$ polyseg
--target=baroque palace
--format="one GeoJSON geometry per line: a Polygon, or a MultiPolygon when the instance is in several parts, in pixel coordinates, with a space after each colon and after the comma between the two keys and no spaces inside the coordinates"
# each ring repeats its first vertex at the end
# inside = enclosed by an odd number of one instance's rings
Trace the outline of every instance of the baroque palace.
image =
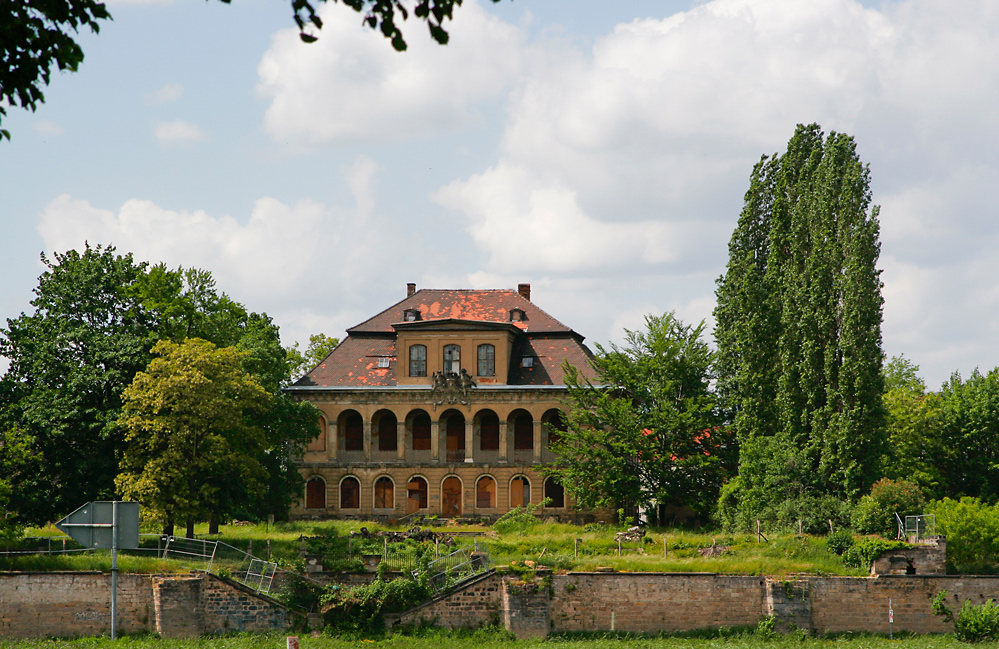
{"type": "Polygon", "coordinates": [[[297,397],[311,402],[321,410],[320,432],[297,461],[306,483],[304,498],[291,510],[292,517],[339,517],[398,518],[409,514],[493,518],[513,508],[550,500],[543,513],[564,518],[577,517],[560,483],[541,474],[540,467],[553,459],[548,447],[560,432],[559,411],[566,393],[563,377],[564,361],[591,377],[590,351],[583,343],[583,337],[533,304],[529,284],[520,284],[517,290],[416,290],[416,284],[407,284],[407,298],[347,331],[347,337],[314,369],[286,390],[297,397]]]}

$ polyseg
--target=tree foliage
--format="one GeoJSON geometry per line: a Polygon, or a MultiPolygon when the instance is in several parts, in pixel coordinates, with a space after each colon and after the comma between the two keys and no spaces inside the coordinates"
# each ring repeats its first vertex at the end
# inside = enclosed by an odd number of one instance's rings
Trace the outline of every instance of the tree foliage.
{"type": "Polygon", "coordinates": [[[319,365],[339,343],[339,339],[320,333],[310,335],[308,346],[305,351],[300,351],[298,341],[287,349],[287,360],[289,368],[288,373],[292,383],[319,365]]]}
{"type": "Polygon", "coordinates": [[[644,507],[659,523],[667,520],[669,507],[689,507],[702,517],[734,462],[734,441],[723,427],[710,385],[712,353],[702,338],[703,324],[693,328],[680,322],[672,312],[661,316],[646,316],[646,331],[626,331],[626,346],[600,347],[592,363],[598,377],[594,384],[574,367],[566,365],[568,393],[566,430],[552,447],[559,459],[547,472],[558,477],[580,505],[587,507],[644,507]]]}
{"type": "Polygon", "coordinates": [[[936,520],[936,532],[947,537],[947,571],[965,574],[982,574],[995,573],[999,564],[999,509],[984,503],[978,498],[963,497],[958,500],[947,498],[929,503],[927,513],[934,515],[936,520]]]}
{"type": "Polygon", "coordinates": [[[943,476],[937,463],[944,453],[941,426],[942,400],[939,394],[927,392],[924,383],[917,373],[919,368],[903,357],[895,357],[885,365],[885,393],[883,399],[886,410],[886,427],[888,443],[881,473],[888,478],[908,480],[917,485],[931,497],[941,497],[944,493],[943,476]]]}
{"type": "Polygon", "coordinates": [[[82,253],[71,251],[41,258],[46,267],[35,290],[34,312],[11,319],[0,333],[0,354],[10,359],[10,367],[0,381],[0,430],[15,431],[28,447],[28,454],[18,466],[18,479],[10,482],[8,518],[21,523],[44,524],[90,500],[114,498],[114,481],[125,448],[124,431],[119,425],[123,391],[151,359],[150,349],[161,339],[180,343],[195,336],[219,346],[240,349],[243,369],[253,375],[269,394],[267,409],[254,414],[267,438],[267,451],[261,462],[267,467],[267,487],[256,501],[247,502],[245,488],[234,481],[229,490],[219,492],[216,516],[238,513],[244,519],[286,514],[289,501],[301,491],[301,478],[288,459],[292,451],[315,435],[316,410],[308,403],[295,403],[279,389],[287,380],[288,364],[277,328],[266,314],[253,313],[217,290],[210,272],[196,269],[168,269],[162,264],[150,267],[108,248],[87,246],[82,253]]]}
{"type": "Polygon", "coordinates": [[[178,520],[188,521],[188,537],[193,536],[193,523],[217,515],[216,504],[219,500],[233,500],[230,490],[234,485],[243,490],[247,498],[263,493],[267,473],[260,460],[267,447],[267,436],[254,417],[267,409],[268,395],[258,379],[244,370],[243,362],[248,354],[232,347],[218,348],[210,342],[199,339],[189,339],[179,344],[163,339],[152,350],[157,355],[143,372],[139,372],[123,394],[124,403],[120,420],[128,443],[116,484],[123,497],[137,500],[160,516],[169,528],[178,520]]]}
{"type": "Polygon", "coordinates": [[[124,437],[117,424],[123,390],[147,363],[152,317],[129,288],[143,276],[144,266],[133,261],[131,255],[118,256],[113,248],[91,248],[41,257],[45,266],[32,301],[35,311],[7,321],[7,328],[0,333],[0,353],[11,361],[2,381],[4,429],[18,428],[29,438],[33,463],[45,470],[26,472],[14,487],[11,505],[22,522],[45,523],[91,499],[111,499],[124,437]]]}
{"type": "Polygon", "coordinates": [[[966,381],[956,372],[943,387],[940,394],[940,441],[937,465],[940,471],[945,494],[952,497],[973,496],[993,504],[999,502],[999,367],[983,375],[976,369],[966,381]]]}
{"type": "Polygon", "coordinates": [[[740,449],[740,492],[734,495],[743,524],[790,500],[828,496],[853,501],[878,478],[878,460],[884,448],[884,424],[881,331],[882,306],[880,272],[875,266],[879,253],[877,207],[870,207],[869,168],[860,162],[852,137],[834,132],[826,137],[815,124],[798,127],[784,154],[765,157],[753,168],[743,210],[729,246],[729,259],[725,274],[718,281],[716,307],[719,389],[734,414],[740,449]]]}
{"type": "MultiPolygon", "coordinates": [[[[0,122],[6,113],[6,104],[27,108],[33,111],[44,101],[42,86],[48,85],[53,67],[63,70],[76,71],[85,55],[71,33],[79,32],[80,28],[89,28],[95,33],[99,31],[99,21],[110,19],[104,3],[94,0],[47,0],[30,2],[26,0],[6,0],[0,4],[0,122]]],[[[11,136],[8,131],[0,128],[0,141],[11,136]]]]}
{"type": "Polygon", "coordinates": [[[872,486],[870,494],[863,496],[854,508],[852,515],[852,523],[857,532],[864,534],[877,534],[886,538],[896,538],[898,530],[896,515],[904,521],[905,516],[922,514],[925,501],[923,493],[916,484],[903,480],[894,481],[884,477],[872,486]]]}

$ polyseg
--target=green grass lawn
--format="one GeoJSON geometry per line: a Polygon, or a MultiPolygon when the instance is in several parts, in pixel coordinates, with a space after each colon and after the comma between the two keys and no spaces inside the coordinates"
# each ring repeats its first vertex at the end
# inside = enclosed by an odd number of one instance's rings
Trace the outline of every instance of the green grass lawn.
{"type": "MultiPolygon", "coordinates": [[[[456,548],[477,544],[489,552],[496,566],[529,560],[559,571],[585,571],[603,567],[636,572],[705,572],[780,576],[800,573],[824,575],[864,575],[866,571],[844,566],[840,557],[826,550],[824,537],[791,535],[771,538],[770,542],[757,543],[754,535],[715,532],[697,533],[679,530],[649,530],[643,542],[623,542],[620,556],[614,534],[621,529],[611,526],[579,526],[555,523],[542,523],[503,533],[486,526],[440,527],[437,531],[467,533],[455,538],[456,548]],[[698,550],[715,544],[728,547],[726,554],[716,557],[699,557],[698,550]],[[577,554],[575,539],[580,539],[577,554]]],[[[338,564],[332,559],[351,550],[356,553],[383,554],[383,539],[376,537],[365,539],[349,534],[365,527],[372,532],[386,529],[401,530],[373,522],[347,521],[298,522],[220,527],[220,535],[209,536],[207,525],[196,527],[197,538],[216,539],[259,557],[266,556],[269,541],[270,557],[286,569],[301,568],[299,556],[304,536],[308,552],[327,556],[326,564],[348,569],[354,564],[338,564]]],[[[106,552],[45,556],[0,558],[0,570],[110,570],[110,555],[106,552]]],[[[143,552],[122,552],[119,569],[131,572],[168,572],[188,569],[192,562],[156,559],[156,539],[143,537],[148,549],[143,552]]],[[[403,558],[421,550],[416,542],[389,545],[389,565],[404,566],[403,558]]],[[[27,535],[61,537],[62,533],[50,528],[28,530],[27,535]]],[[[437,549],[425,547],[423,553],[437,549]]],[[[451,551],[442,545],[440,552],[451,551]]]]}
{"type": "MultiPolygon", "coordinates": [[[[965,647],[950,635],[918,636],[905,636],[890,640],[886,637],[863,634],[844,635],[827,638],[812,638],[794,634],[765,639],[750,632],[701,633],[696,636],[648,637],[604,635],[580,638],[554,636],[541,640],[513,640],[504,632],[486,631],[459,633],[431,631],[416,637],[397,635],[377,640],[304,636],[300,637],[300,649],[355,649],[362,647],[393,649],[515,649],[522,647],[544,646],[553,649],[782,649],[794,647],[813,649],[941,649],[965,647]]],[[[185,640],[169,640],[146,636],[120,638],[113,643],[109,638],[88,638],[73,640],[0,641],[0,649],[286,649],[285,635],[239,635],[224,637],[207,637],[185,640]]]]}

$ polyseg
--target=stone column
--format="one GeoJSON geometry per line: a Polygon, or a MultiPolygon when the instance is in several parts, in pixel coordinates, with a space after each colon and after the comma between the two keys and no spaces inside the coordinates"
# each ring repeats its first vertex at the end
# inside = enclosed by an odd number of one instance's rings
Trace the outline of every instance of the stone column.
{"type": "Polygon", "coordinates": [[[397,459],[402,462],[404,462],[406,457],[406,424],[404,419],[397,419],[397,459]]]}
{"type": "Polygon", "coordinates": [[[370,461],[372,453],[372,423],[366,419],[363,423],[363,451],[365,460],[370,461]]]}
{"type": "Polygon", "coordinates": [[[336,461],[338,457],[339,438],[337,421],[335,421],[328,423],[328,430],[327,445],[328,457],[330,461],[336,461]]]}
{"type": "Polygon", "coordinates": [[[509,431],[508,423],[506,419],[501,419],[499,422],[499,462],[507,462],[508,458],[509,438],[508,439],[509,431]]]}
{"type": "Polygon", "coordinates": [[[539,420],[533,420],[533,447],[534,463],[542,463],[542,422],[539,420]]]}
{"type": "Polygon", "coordinates": [[[439,420],[431,420],[431,459],[434,461],[439,461],[440,457],[440,431],[439,420]]]}
{"type": "Polygon", "coordinates": [[[466,419],[465,424],[465,462],[470,463],[474,462],[474,424],[472,419],[466,419]]]}

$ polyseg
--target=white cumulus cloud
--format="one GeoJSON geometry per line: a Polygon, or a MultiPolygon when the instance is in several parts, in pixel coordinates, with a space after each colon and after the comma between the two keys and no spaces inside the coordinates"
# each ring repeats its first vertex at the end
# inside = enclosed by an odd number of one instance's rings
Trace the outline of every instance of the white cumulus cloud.
{"type": "Polygon", "coordinates": [[[919,348],[927,375],[935,379],[958,367],[999,365],[999,354],[974,341],[994,339],[996,250],[999,227],[996,150],[999,145],[999,4],[990,1],[898,0],[870,9],[853,0],[714,0],[662,19],[643,19],[619,25],[586,50],[542,42],[532,44],[510,97],[505,131],[494,163],[433,192],[437,201],[464,216],[470,235],[494,274],[515,265],[566,282],[571,275],[599,282],[627,276],[610,289],[626,320],[634,318],[633,304],[665,304],[690,318],[709,315],[715,277],[724,270],[728,239],[736,222],[752,166],[762,155],[781,151],[799,122],[856,135],[860,157],[871,166],[875,203],[882,205],[886,348],[890,354],[919,348]]]}
{"type": "Polygon", "coordinates": [[[144,100],[147,105],[155,105],[177,101],[182,96],[184,89],[184,85],[177,83],[167,83],[155,91],[147,93],[143,95],[144,100]]]}
{"type": "Polygon", "coordinates": [[[203,140],[205,136],[201,128],[195,124],[179,119],[167,122],[153,121],[153,127],[154,137],[160,144],[168,145],[188,143],[203,140]]]}
{"type": "MultiPolygon", "coordinates": [[[[497,96],[519,69],[520,33],[516,28],[486,13],[475,0],[465,2],[448,29],[452,38],[446,47],[439,46],[423,33],[407,33],[408,50],[402,54],[395,52],[380,33],[361,26],[357,15],[333,3],[325,3],[318,9],[324,25],[316,43],[302,44],[296,29],[279,30],[259,66],[259,92],[271,100],[265,119],[267,131],[277,140],[293,142],[305,148],[349,142],[383,141],[443,132],[474,119],[477,102],[497,96]]],[[[410,32],[424,28],[422,22],[410,17],[410,32]]]]}

